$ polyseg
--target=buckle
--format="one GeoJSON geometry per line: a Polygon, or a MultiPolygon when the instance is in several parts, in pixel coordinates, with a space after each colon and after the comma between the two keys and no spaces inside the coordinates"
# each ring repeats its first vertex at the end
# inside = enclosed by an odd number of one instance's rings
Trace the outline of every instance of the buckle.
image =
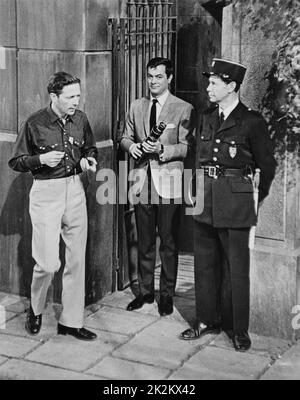
{"type": "Polygon", "coordinates": [[[215,166],[208,166],[208,173],[207,171],[208,176],[212,178],[217,179],[219,174],[219,169],[215,166]]]}

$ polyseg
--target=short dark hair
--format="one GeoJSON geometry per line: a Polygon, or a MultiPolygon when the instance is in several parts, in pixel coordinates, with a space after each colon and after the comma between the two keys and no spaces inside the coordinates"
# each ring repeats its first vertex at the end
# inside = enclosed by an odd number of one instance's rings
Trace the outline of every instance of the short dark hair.
{"type": "Polygon", "coordinates": [[[160,65],[164,65],[165,66],[166,74],[168,78],[172,75],[174,74],[174,68],[172,63],[169,59],[161,57],[155,57],[157,58],[153,58],[148,62],[147,67],[147,72],[149,68],[156,68],[160,65]]]}
{"type": "Polygon", "coordinates": [[[227,84],[232,83],[230,82],[235,82],[236,84],[236,86],[234,90],[237,93],[239,91],[241,84],[231,79],[225,78],[224,78],[220,75],[216,75],[219,76],[220,79],[227,84]]]}
{"type": "Polygon", "coordinates": [[[47,88],[49,94],[52,93],[56,94],[58,97],[62,92],[63,88],[68,85],[74,84],[78,83],[79,85],[81,82],[79,78],[63,71],[59,71],[61,72],[57,72],[50,77],[47,88]]]}

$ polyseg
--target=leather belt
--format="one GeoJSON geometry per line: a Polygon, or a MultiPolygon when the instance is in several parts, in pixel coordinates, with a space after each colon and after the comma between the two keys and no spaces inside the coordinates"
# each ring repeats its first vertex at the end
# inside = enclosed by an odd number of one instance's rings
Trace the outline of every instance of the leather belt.
{"type": "Polygon", "coordinates": [[[212,178],[216,179],[220,176],[245,176],[245,169],[234,169],[216,166],[200,166],[200,169],[204,170],[204,175],[208,176],[212,178]]]}

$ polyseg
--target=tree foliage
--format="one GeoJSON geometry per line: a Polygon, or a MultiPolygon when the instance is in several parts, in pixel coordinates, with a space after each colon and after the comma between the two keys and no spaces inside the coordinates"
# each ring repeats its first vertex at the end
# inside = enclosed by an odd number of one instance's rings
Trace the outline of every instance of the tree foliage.
{"type": "Polygon", "coordinates": [[[270,132],[276,143],[277,153],[283,157],[286,151],[294,154],[297,150],[299,156],[300,140],[300,120],[299,116],[300,106],[300,95],[299,91],[300,73],[300,0],[232,0],[232,2],[235,12],[243,18],[251,18],[251,30],[255,30],[260,29],[266,39],[272,39],[275,43],[275,49],[272,59],[272,66],[265,76],[269,84],[261,105],[261,110],[269,125],[270,132]]]}

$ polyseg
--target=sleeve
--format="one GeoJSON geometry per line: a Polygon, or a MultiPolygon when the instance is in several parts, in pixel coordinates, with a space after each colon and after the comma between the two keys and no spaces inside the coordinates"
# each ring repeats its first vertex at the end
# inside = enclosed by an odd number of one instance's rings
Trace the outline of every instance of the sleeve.
{"type": "Polygon", "coordinates": [[[98,153],[94,136],[89,122],[87,117],[85,115],[84,120],[84,128],[83,126],[84,132],[84,145],[82,151],[82,156],[85,157],[92,157],[96,159],[97,159],[98,153]]]}
{"type": "Polygon", "coordinates": [[[26,121],[21,127],[14,146],[12,158],[8,162],[9,167],[16,171],[21,172],[30,172],[42,167],[40,160],[39,155],[33,154],[32,135],[32,130],[28,121],[26,121]]]}
{"type": "Polygon", "coordinates": [[[161,162],[168,162],[174,159],[182,159],[186,158],[189,150],[193,147],[195,138],[195,129],[196,123],[195,112],[194,108],[190,105],[189,105],[184,108],[184,110],[180,119],[178,130],[178,143],[173,145],[164,145],[164,151],[160,158],[161,162]]]}
{"type": "Polygon", "coordinates": [[[251,137],[250,135],[251,146],[255,164],[255,168],[259,168],[261,172],[260,173],[259,196],[259,203],[269,194],[270,187],[275,175],[276,167],[277,164],[274,157],[274,146],[268,132],[267,125],[263,118],[259,117],[253,128],[251,137]]]}
{"type": "Polygon", "coordinates": [[[134,112],[134,107],[133,102],[130,107],[129,113],[128,113],[125,124],[125,128],[120,142],[121,149],[126,152],[129,152],[130,147],[135,143],[135,133],[134,112]]]}

